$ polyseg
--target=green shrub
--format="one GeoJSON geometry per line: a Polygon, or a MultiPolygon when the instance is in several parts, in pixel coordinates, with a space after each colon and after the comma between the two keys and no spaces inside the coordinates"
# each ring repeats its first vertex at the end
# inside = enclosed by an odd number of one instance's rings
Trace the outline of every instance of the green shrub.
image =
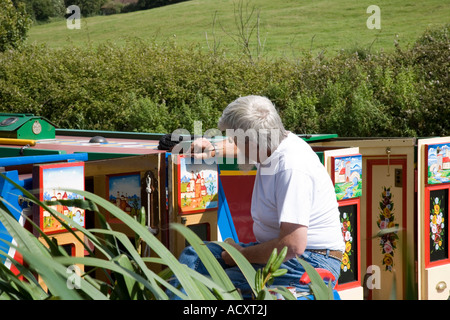
{"type": "Polygon", "coordinates": [[[274,102],[288,130],[299,133],[336,133],[342,136],[414,136],[447,135],[450,125],[448,64],[448,26],[435,30],[427,31],[413,47],[404,50],[399,47],[392,54],[367,52],[363,55],[345,50],[335,57],[316,57],[305,55],[300,60],[276,59],[259,59],[255,61],[223,51],[209,52],[195,45],[180,47],[171,42],[159,43],[132,39],[124,46],[108,43],[93,47],[53,49],[37,45],[29,45],[19,50],[7,51],[0,54],[0,112],[27,112],[44,116],[62,128],[90,129],[124,131],[142,131],[166,133],[182,128],[192,132],[194,121],[202,121],[203,130],[215,128],[219,117],[226,105],[238,97],[250,94],[265,95],[274,102]]]}
{"type": "Polygon", "coordinates": [[[319,115],[316,109],[316,105],[318,104],[318,100],[314,93],[310,94],[304,93],[300,93],[290,100],[289,100],[286,107],[281,114],[282,118],[284,119],[284,123],[285,127],[294,132],[301,134],[305,134],[313,132],[319,132],[319,128],[320,120],[319,115]]]}
{"type": "Polygon", "coordinates": [[[11,0],[0,0],[0,52],[10,49],[18,48],[26,38],[27,32],[31,26],[32,21],[26,12],[25,7],[23,3],[19,3],[15,6],[11,0]]]}
{"type": "Polygon", "coordinates": [[[448,135],[450,126],[450,106],[449,108],[450,94],[449,90],[450,86],[449,70],[450,66],[449,52],[450,44],[450,25],[447,25],[443,28],[427,30],[422,37],[420,37],[411,51],[411,58],[414,67],[418,72],[418,77],[421,85],[418,89],[418,99],[423,116],[417,124],[418,128],[423,131],[426,126],[428,135],[448,135]]]}

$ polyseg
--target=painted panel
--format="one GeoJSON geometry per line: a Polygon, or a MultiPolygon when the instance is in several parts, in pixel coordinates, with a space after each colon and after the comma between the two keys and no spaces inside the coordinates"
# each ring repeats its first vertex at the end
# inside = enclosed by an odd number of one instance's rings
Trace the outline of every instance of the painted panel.
{"type": "MultiPolygon", "coordinates": [[[[110,202],[114,204],[126,213],[132,216],[136,216],[141,208],[141,178],[139,172],[132,173],[128,173],[111,175],[107,176],[107,195],[110,202]]],[[[112,221],[119,222],[119,220],[115,218],[109,217],[110,222],[112,221]]]]}
{"type": "Polygon", "coordinates": [[[337,200],[349,199],[354,198],[361,197],[362,193],[362,157],[361,153],[356,155],[342,156],[338,156],[332,157],[332,169],[334,170],[332,173],[332,178],[335,188],[337,200]]]}
{"type": "Polygon", "coordinates": [[[253,231],[253,220],[251,216],[251,201],[255,175],[232,175],[227,171],[221,170],[220,177],[226,198],[237,234],[240,242],[251,242],[256,241],[253,231]]]}
{"type": "MultiPolygon", "coordinates": [[[[11,183],[2,177],[0,180],[0,195],[2,199],[2,203],[4,210],[7,210],[22,226],[26,227],[26,219],[29,214],[30,213],[26,203],[20,204],[20,200],[24,194],[11,183]]],[[[4,263],[6,267],[15,273],[17,276],[20,272],[8,258],[3,254],[6,254],[20,263],[23,261],[21,256],[14,246],[10,245],[14,242],[13,236],[9,232],[5,225],[0,221],[0,263],[4,263]]],[[[14,181],[23,187],[25,187],[19,179],[18,170],[3,172],[2,175],[14,181]]]]}
{"type": "Polygon", "coordinates": [[[179,156],[178,161],[178,197],[179,213],[182,214],[203,212],[209,210],[213,210],[218,208],[218,171],[217,164],[212,164],[200,163],[202,164],[191,163],[191,159],[187,159],[183,156],[179,156]]]}
{"type": "Polygon", "coordinates": [[[450,263],[449,254],[449,235],[447,221],[448,221],[449,201],[449,195],[450,185],[428,187],[426,191],[424,223],[425,229],[425,266],[428,267],[436,266],[450,263]]]}
{"type": "MultiPolygon", "coordinates": [[[[394,293],[397,300],[404,298],[404,283],[406,276],[404,259],[406,252],[405,232],[400,231],[406,229],[407,222],[406,215],[407,210],[406,197],[406,188],[395,185],[395,175],[389,173],[397,169],[406,172],[406,160],[400,159],[373,159],[367,160],[368,178],[366,215],[367,213],[366,234],[367,239],[366,266],[371,268],[375,273],[376,281],[369,289],[369,299],[378,300],[389,299],[394,293]]],[[[406,175],[403,175],[403,181],[402,186],[406,186],[406,175]]]]}
{"type": "MultiPolygon", "coordinates": [[[[84,162],[70,162],[68,163],[60,163],[40,165],[35,165],[33,172],[33,182],[39,189],[38,199],[42,201],[51,201],[68,200],[83,199],[83,197],[67,190],[84,190],[84,162]]],[[[34,219],[42,230],[48,234],[64,232],[66,231],[63,225],[48,212],[41,207],[35,206],[34,219]]],[[[74,206],[64,205],[64,201],[55,205],[49,206],[72,220],[77,225],[73,225],[74,229],[78,225],[85,227],[85,211],[74,206]]]]}
{"type": "Polygon", "coordinates": [[[342,289],[360,286],[360,259],[359,236],[360,231],[359,228],[359,221],[360,203],[358,198],[353,200],[341,201],[339,204],[341,227],[345,244],[345,249],[341,266],[341,272],[338,283],[338,289],[342,289]]]}
{"type": "MultiPolygon", "coordinates": [[[[397,215],[396,208],[391,190],[392,187],[383,186],[382,191],[378,199],[379,206],[378,211],[378,218],[376,221],[379,231],[382,232],[390,228],[394,228],[398,230],[399,226],[397,215]]],[[[398,231],[383,233],[379,238],[380,240],[379,244],[380,250],[383,256],[382,263],[383,269],[386,271],[393,271],[394,265],[394,255],[395,255],[399,239],[398,231]]]]}
{"type": "Polygon", "coordinates": [[[450,183],[450,142],[447,143],[434,144],[426,145],[426,159],[427,173],[426,180],[428,184],[433,184],[450,183]]]}

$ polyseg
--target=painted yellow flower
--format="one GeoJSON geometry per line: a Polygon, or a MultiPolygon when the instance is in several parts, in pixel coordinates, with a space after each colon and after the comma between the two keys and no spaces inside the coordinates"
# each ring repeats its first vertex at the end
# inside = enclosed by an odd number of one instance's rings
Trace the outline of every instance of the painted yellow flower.
{"type": "Polygon", "coordinates": [[[434,204],[434,213],[437,214],[440,212],[440,207],[437,203],[435,206],[434,204]]]}
{"type": "Polygon", "coordinates": [[[385,265],[389,266],[393,265],[393,259],[392,255],[388,254],[385,254],[384,258],[383,260],[385,265]]]}
{"type": "Polygon", "coordinates": [[[432,223],[435,224],[436,224],[436,215],[433,215],[432,219],[432,223]]]}
{"type": "Polygon", "coordinates": [[[340,266],[347,266],[349,263],[349,257],[347,253],[344,253],[343,256],[342,261],[342,265],[340,266]]]}
{"type": "Polygon", "coordinates": [[[385,209],[384,207],[383,214],[386,218],[390,218],[391,214],[391,211],[386,207],[385,209]]]}
{"type": "Polygon", "coordinates": [[[345,250],[346,252],[350,252],[352,246],[350,242],[351,241],[347,241],[345,244],[345,250]]]}

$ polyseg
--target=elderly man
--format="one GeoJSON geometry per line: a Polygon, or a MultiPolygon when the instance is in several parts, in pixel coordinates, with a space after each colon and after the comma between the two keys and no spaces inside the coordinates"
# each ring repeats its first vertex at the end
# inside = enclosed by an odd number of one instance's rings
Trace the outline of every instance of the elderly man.
{"type": "MultiPolygon", "coordinates": [[[[288,249],[286,258],[281,267],[289,270],[285,275],[275,278],[273,285],[294,286],[299,291],[307,291],[307,287],[298,282],[305,270],[295,257],[301,257],[314,267],[328,269],[338,280],[344,244],[340,226],[338,206],[331,179],[315,153],[308,144],[291,132],[286,131],[274,106],[268,98],[257,96],[245,96],[237,99],[226,107],[219,121],[219,129],[226,132],[228,139],[214,145],[205,139],[196,140],[191,149],[198,151],[194,156],[203,158],[214,157],[237,157],[241,167],[256,166],[257,170],[252,196],[251,211],[256,242],[247,244],[239,243],[234,245],[256,269],[264,266],[274,248],[281,250],[284,246],[288,249]]],[[[233,283],[245,294],[250,288],[244,277],[227,252],[217,245],[210,243],[208,245],[226,271],[233,283]]],[[[180,261],[202,273],[207,273],[204,267],[191,247],[187,247],[180,256],[180,261]]]]}

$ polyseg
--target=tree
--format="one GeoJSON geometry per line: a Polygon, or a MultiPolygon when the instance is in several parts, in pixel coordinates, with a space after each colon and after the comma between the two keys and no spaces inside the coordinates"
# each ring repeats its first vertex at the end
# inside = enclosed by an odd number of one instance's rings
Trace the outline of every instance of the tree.
{"type": "Polygon", "coordinates": [[[10,49],[18,48],[25,40],[27,32],[31,26],[32,20],[26,12],[24,3],[17,3],[15,6],[11,0],[0,0],[0,52],[10,49]]]}
{"type": "Polygon", "coordinates": [[[65,0],[65,4],[67,8],[68,6],[72,5],[76,5],[80,7],[81,12],[82,16],[91,16],[95,15],[100,14],[101,10],[101,7],[108,1],[106,0],[65,0]]]}
{"type": "Polygon", "coordinates": [[[27,12],[31,15],[33,19],[40,21],[47,21],[51,17],[60,17],[64,16],[65,12],[64,0],[14,0],[15,3],[21,2],[25,2],[27,12]]]}

